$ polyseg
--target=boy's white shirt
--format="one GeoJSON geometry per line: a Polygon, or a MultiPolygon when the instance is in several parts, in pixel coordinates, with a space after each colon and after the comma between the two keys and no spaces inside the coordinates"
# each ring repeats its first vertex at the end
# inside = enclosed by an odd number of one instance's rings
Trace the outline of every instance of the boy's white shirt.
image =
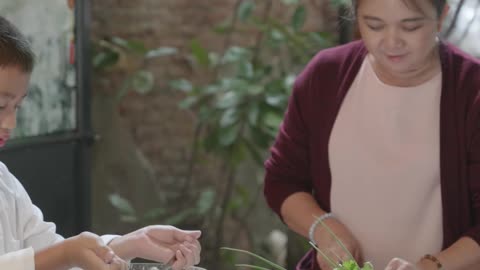
{"type": "MultiPolygon", "coordinates": [[[[19,270],[34,270],[34,252],[51,245],[64,239],[62,236],[56,233],[56,227],[54,223],[44,221],[42,211],[33,204],[28,194],[21,183],[17,180],[15,176],[9,172],[6,166],[0,161],[0,265],[0,269],[19,270]]],[[[108,243],[117,235],[106,235],[102,236],[104,243],[108,243]]]]}

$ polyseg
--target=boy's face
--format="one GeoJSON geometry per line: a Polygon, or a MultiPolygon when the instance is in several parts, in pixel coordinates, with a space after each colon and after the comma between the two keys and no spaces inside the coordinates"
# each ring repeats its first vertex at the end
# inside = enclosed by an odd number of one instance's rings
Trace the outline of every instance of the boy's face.
{"type": "Polygon", "coordinates": [[[0,147],[4,146],[7,140],[9,139],[11,131],[16,127],[16,113],[22,101],[27,94],[28,87],[30,76],[30,74],[23,72],[18,66],[5,66],[0,68],[0,147]]]}

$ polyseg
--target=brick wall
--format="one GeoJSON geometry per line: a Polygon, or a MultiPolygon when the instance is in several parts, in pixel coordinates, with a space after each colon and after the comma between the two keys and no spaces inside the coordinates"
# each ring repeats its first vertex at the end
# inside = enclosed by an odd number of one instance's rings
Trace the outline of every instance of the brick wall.
{"type": "MultiPolygon", "coordinates": [[[[93,119],[95,131],[104,138],[95,145],[93,166],[94,228],[97,232],[122,232],[131,228],[115,221],[119,218],[104,214],[113,212],[105,198],[110,192],[117,192],[132,200],[138,209],[147,209],[153,201],[149,196],[152,186],[161,189],[176,181],[182,181],[186,173],[194,128],[194,115],[177,108],[177,104],[184,97],[179,93],[166,90],[165,83],[174,78],[187,77],[197,83],[209,78],[189,69],[183,57],[169,57],[155,60],[148,64],[148,69],[154,72],[156,80],[155,91],[145,96],[129,95],[118,105],[112,103],[108,93],[118,88],[123,74],[119,72],[97,75],[94,81],[93,119]],[[105,77],[111,80],[104,83],[105,77]]],[[[169,46],[176,47],[185,53],[190,39],[197,38],[206,48],[219,50],[223,47],[224,39],[211,31],[212,26],[222,22],[231,15],[236,0],[101,0],[93,1],[92,28],[93,38],[97,39],[106,36],[117,36],[128,39],[142,40],[149,47],[169,46]]],[[[333,29],[333,17],[324,2],[311,0],[305,2],[309,4],[309,18],[306,27],[310,29],[333,29]]],[[[216,176],[216,163],[204,163],[196,169],[195,181],[208,181],[216,176]]],[[[274,0],[274,12],[276,17],[288,19],[293,10],[288,10],[276,0],[274,0]]],[[[233,36],[234,42],[249,43],[254,41],[255,35],[233,36]]],[[[266,1],[258,0],[257,5],[262,6],[266,1]]],[[[263,218],[273,218],[270,214],[263,218]]]]}

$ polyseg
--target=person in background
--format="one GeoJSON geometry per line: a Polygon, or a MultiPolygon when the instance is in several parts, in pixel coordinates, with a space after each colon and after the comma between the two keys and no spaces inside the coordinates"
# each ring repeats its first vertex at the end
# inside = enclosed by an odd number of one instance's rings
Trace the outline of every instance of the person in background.
{"type": "MultiPolygon", "coordinates": [[[[316,55],[296,79],[287,110],[269,158],[265,163],[266,171],[264,193],[268,204],[292,230],[306,237],[330,257],[343,261],[349,257],[321,224],[321,220],[335,233],[358,262],[371,261],[376,269],[397,270],[480,269],[480,61],[439,38],[439,33],[448,10],[446,0],[352,0],[352,6],[362,39],[347,44],[323,50],[316,55]]],[[[311,249],[298,264],[296,269],[332,269],[324,257],[311,249]]]]}
{"type": "MultiPolygon", "coordinates": [[[[137,257],[170,264],[174,270],[187,269],[192,266],[199,263],[201,247],[198,240],[201,235],[201,231],[189,231],[181,230],[172,226],[158,225],[148,226],[122,236],[108,235],[100,237],[92,233],[86,232],[67,239],[55,233],[55,224],[44,221],[42,213],[31,201],[26,191],[18,180],[8,170],[4,164],[0,162],[0,269],[21,270],[49,270],[53,269],[57,270],[78,267],[91,270],[126,269],[127,261],[137,257]]],[[[34,64],[34,55],[25,37],[8,21],[0,16],[0,147],[4,146],[16,124],[16,113],[26,95],[30,77],[34,64]]]]}

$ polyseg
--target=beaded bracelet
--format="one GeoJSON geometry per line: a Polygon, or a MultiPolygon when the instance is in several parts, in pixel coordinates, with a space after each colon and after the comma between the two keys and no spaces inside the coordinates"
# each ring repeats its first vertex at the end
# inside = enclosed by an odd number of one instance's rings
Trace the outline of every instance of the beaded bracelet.
{"type": "Polygon", "coordinates": [[[429,260],[436,264],[437,268],[437,269],[442,270],[443,268],[441,267],[443,267],[440,261],[434,256],[430,254],[427,254],[422,257],[422,259],[424,259],[429,260]]]}
{"type": "Polygon", "coordinates": [[[316,245],[316,241],[314,239],[314,232],[317,226],[326,219],[329,218],[333,217],[333,213],[325,213],[316,219],[312,224],[309,229],[309,233],[308,233],[310,241],[314,244],[316,245]]]}

